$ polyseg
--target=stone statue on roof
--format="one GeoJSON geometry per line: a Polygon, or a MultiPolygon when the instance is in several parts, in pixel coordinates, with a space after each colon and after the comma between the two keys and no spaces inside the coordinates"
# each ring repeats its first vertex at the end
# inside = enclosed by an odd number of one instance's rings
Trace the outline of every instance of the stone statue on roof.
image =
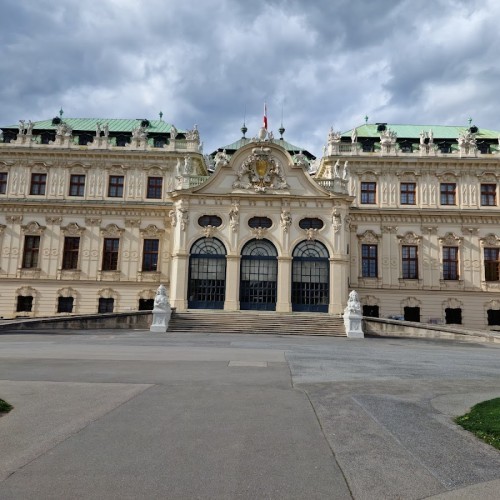
{"type": "Polygon", "coordinates": [[[227,166],[229,163],[230,158],[225,149],[221,151],[217,151],[217,152],[214,158],[215,162],[215,168],[227,166]]]}
{"type": "Polygon", "coordinates": [[[351,135],[351,142],[353,143],[357,143],[358,136],[357,135],[357,130],[358,129],[354,128],[351,135]]]}
{"type": "Polygon", "coordinates": [[[99,122],[97,122],[96,125],[96,137],[101,137],[101,127],[99,122]]]}
{"type": "Polygon", "coordinates": [[[34,124],[30,119],[28,122],[26,133],[28,135],[32,135],[34,124]]]}
{"type": "Polygon", "coordinates": [[[172,123],[170,130],[170,138],[171,140],[175,140],[178,134],[178,132],[175,126],[172,123]]]}
{"type": "Polygon", "coordinates": [[[109,127],[108,123],[106,123],[103,125],[103,129],[104,137],[109,137],[109,127]]]}
{"type": "Polygon", "coordinates": [[[293,160],[295,164],[303,167],[307,170],[309,167],[309,162],[306,155],[304,154],[302,150],[297,154],[293,155],[293,160]]]}
{"type": "Polygon", "coordinates": [[[19,135],[23,135],[25,130],[25,120],[19,120],[19,127],[18,125],[19,131],[19,135]]]}

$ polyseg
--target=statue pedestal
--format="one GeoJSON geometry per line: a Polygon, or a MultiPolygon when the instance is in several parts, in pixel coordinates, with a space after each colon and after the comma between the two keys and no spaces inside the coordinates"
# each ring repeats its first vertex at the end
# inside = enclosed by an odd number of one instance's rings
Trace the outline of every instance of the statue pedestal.
{"type": "Polygon", "coordinates": [[[344,324],[346,332],[347,337],[352,338],[364,338],[364,333],[362,327],[362,316],[354,313],[346,312],[344,315],[344,324]]]}
{"type": "Polygon", "coordinates": [[[168,307],[167,310],[163,309],[153,309],[153,318],[152,323],[150,328],[150,332],[157,333],[166,333],[168,328],[169,320],[170,322],[171,312],[170,307],[168,307]]]}

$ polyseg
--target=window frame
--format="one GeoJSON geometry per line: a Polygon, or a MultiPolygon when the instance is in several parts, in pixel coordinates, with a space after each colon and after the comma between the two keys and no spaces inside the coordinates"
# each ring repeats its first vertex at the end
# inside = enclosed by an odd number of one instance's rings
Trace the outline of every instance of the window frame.
{"type": "Polygon", "coordinates": [[[497,206],[496,193],[497,185],[493,183],[481,183],[480,188],[480,202],[481,206],[497,206]],[[488,187],[493,189],[492,191],[488,190],[488,187]],[[488,201],[487,203],[484,203],[484,201],[488,201]],[[488,202],[493,201],[492,203],[488,202]]]}
{"type": "Polygon", "coordinates": [[[141,272],[158,272],[158,262],[160,243],[159,239],[151,238],[147,238],[143,240],[143,248],[142,263],[141,272]],[[151,244],[157,248],[150,249],[146,247],[151,244]]]}
{"type": "Polygon", "coordinates": [[[44,196],[46,193],[47,177],[47,173],[31,173],[30,191],[29,195],[38,196],[44,196]]]}
{"type": "Polygon", "coordinates": [[[360,204],[377,204],[377,182],[373,181],[361,181],[360,190],[360,204]]]}
{"type": "Polygon", "coordinates": [[[63,256],[61,266],[61,270],[74,270],[78,269],[79,254],[80,244],[80,236],[65,236],[63,246],[63,256]],[[73,245],[69,245],[72,241],[73,245]]]}
{"type": "Polygon", "coordinates": [[[400,182],[400,205],[416,205],[416,182],[400,182]],[[408,189],[404,190],[403,186],[407,187],[408,186],[413,186],[412,190],[408,189]],[[413,201],[410,201],[411,197],[413,201]]]}
{"type": "Polygon", "coordinates": [[[442,246],[442,272],[443,280],[452,281],[458,281],[460,276],[459,271],[459,246],[442,246]],[[454,256],[450,255],[454,252],[454,256]]]}
{"type": "Polygon", "coordinates": [[[441,182],[440,185],[440,205],[445,206],[457,206],[457,183],[453,182],[441,182]]]}
{"type": "Polygon", "coordinates": [[[149,177],[148,175],[147,181],[147,185],[146,198],[149,199],[162,199],[163,191],[163,177],[153,176],[149,177]],[[159,186],[154,184],[155,182],[159,182],[159,186]]]}
{"type": "Polygon", "coordinates": [[[371,243],[361,243],[361,277],[366,278],[378,278],[378,245],[371,243]],[[368,250],[367,251],[367,255],[365,255],[364,249],[368,250]],[[374,249],[374,253],[372,252],[374,249]]]}
{"type": "Polygon", "coordinates": [[[3,195],[7,193],[7,192],[8,172],[0,172],[0,195],[3,195]]]}
{"type": "Polygon", "coordinates": [[[120,242],[120,238],[104,238],[103,244],[102,271],[117,271],[118,269],[120,242]]]}
{"type": "Polygon", "coordinates": [[[401,248],[402,277],[402,279],[419,279],[418,258],[418,245],[402,245],[401,248]],[[414,265],[414,272],[412,272],[412,262],[414,265]],[[416,254],[411,255],[413,249],[416,254]],[[409,252],[409,254],[405,255],[406,252],[409,252]]]}
{"type": "Polygon", "coordinates": [[[40,244],[41,237],[38,235],[25,235],[24,239],[24,243],[22,261],[22,269],[37,269],[39,264],[40,244]]]}
{"type": "Polygon", "coordinates": [[[490,282],[496,282],[500,281],[500,248],[496,247],[483,247],[483,259],[484,277],[485,281],[490,282]],[[488,254],[492,254],[488,256],[491,257],[494,253],[496,258],[487,258],[488,254]],[[492,279],[493,275],[496,278],[492,279]]]}
{"type": "Polygon", "coordinates": [[[70,174],[70,178],[68,196],[75,197],[82,197],[85,195],[85,191],[86,175],[84,174],[70,174]],[[71,192],[75,189],[76,193],[71,192]],[[81,178],[83,178],[83,182],[81,182],[81,178]],[[78,177],[78,180],[74,179],[78,177]]]}
{"type": "Polygon", "coordinates": [[[124,175],[109,175],[108,182],[108,197],[113,198],[123,198],[124,192],[124,175]]]}

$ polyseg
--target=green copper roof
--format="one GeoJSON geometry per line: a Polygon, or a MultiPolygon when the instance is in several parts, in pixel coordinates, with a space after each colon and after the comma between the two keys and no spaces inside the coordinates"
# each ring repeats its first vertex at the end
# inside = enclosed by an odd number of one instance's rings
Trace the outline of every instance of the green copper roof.
{"type": "MultiPolygon", "coordinates": [[[[422,130],[428,132],[432,130],[435,139],[452,139],[456,140],[461,132],[468,130],[470,126],[453,126],[431,125],[413,125],[395,124],[385,123],[386,127],[397,134],[398,139],[406,138],[408,139],[413,138],[418,141],[422,130]]],[[[357,135],[361,138],[380,138],[380,132],[377,131],[378,124],[365,124],[356,128],[357,135]]],[[[478,127],[477,139],[498,139],[500,132],[487,129],[482,129],[478,127]]],[[[353,129],[343,133],[341,137],[351,137],[353,129]]]]}
{"type": "MultiPolygon", "coordinates": [[[[142,119],[119,119],[97,118],[67,118],[65,117],[61,120],[75,131],[90,131],[95,132],[98,122],[102,126],[107,123],[110,132],[130,132],[140,126],[142,119]]],[[[161,120],[149,120],[150,125],[147,129],[148,133],[169,133],[172,125],[161,120]]],[[[56,129],[57,125],[52,125],[52,119],[34,122],[33,130],[47,130],[56,129]]],[[[0,127],[2,129],[18,129],[18,124],[0,127]]],[[[184,133],[185,130],[178,129],[178,133],[184,133]]]]}
{"type": "MultiPolygon", "coordinates": [[[[305,149],[298,146],[294,145],[283,139],[274,139],[274,143],[282,147],[290,153],[296,153],[302,151],[304,155],[310,159],[315,159],[315,156],[305,149]]],[[[242,138],[237,141],[231,144],[224,146],[218,149],[226,150],[229,154],[252,142],[252,139],[248,138],[242,138]]],[[[215,152],[211,154],[215,154],[215,152]]]]}

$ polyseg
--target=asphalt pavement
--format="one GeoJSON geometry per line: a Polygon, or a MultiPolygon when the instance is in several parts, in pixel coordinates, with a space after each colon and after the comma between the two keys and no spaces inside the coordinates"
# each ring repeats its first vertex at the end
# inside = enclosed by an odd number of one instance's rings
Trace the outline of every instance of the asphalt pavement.
{"type": "Polygon", "coordinates": [[[14,405],[14,411],[0,418],[0,498],[5,499],[258,499],[397,499],[500,498],[500,453],[454,424],[452,419],[479,401],[500,396],[500,346],[421,339],[362,339],[265,335],[152,334],[147,331],[101,331],[0,334],[0,397],[14,405]]]}

